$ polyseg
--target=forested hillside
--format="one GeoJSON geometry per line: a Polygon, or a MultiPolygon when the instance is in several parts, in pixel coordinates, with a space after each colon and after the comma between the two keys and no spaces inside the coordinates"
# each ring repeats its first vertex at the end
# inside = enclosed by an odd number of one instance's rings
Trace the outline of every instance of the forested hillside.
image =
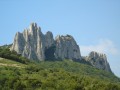
{"type": "Polygon", "coordinates": [[[25,58],[13,51],[12,52],[8,49],[9,47],[7,46],[3,46],[5,47],[0,47],[0,90],[120,90],[120,79],[113,74],[114,73],[103,71],[105,70],[100,70],[94,67],[93,67],[85,62],[75,62],[71,60],[65,60],[57,61],[51,60],[39,62],[34,62],[25,58]]]}
{"type": "Polygon", "coordinates": [[[88,65],[82,64],[79,63],[66,60],[62,61],[51,62],[45,61],[47,62],[34,63],[30,62],[29,64],[25,64],[13,61],[6,59],[1,58],[0,61],[0,90],[22,90],[120,90],[120,79],[115,76],[111,73],[100,70],[99,70],[88,65]]]}

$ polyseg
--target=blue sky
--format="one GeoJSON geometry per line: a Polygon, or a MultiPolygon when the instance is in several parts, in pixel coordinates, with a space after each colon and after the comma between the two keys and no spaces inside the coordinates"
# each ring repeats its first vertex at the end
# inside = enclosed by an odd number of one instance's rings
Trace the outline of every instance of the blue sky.
{"type": "Polygon", "coordinates": [[[81,50],[81,54],[83,55],[87,55],[92,50],[107,54],[108,59],[108,63],[109,61],[112,70],[116,75],[120,77],[120,39],[119,41],[120,35],[120,0],[0,0],[0,45],[9,44],[13,42],[13,39],[16,32],[21,32],[26,28],[28,27],[31,22],[35,22],[42,28],[42,32],[45,33],[48,31],[52,31],[54,35],[54,37],[59,34],[64,35],[69,34],[73,36],[79,45],[81,50]]]}

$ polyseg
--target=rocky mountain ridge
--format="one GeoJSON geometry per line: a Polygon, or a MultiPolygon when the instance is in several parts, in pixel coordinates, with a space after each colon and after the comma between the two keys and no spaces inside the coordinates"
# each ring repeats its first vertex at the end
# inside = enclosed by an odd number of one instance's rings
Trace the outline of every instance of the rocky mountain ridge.
{"type": "Polygon", "coordinates": [[[29,28],[24,30],[23,33],[17,32],[19,33],[16,33],[13,44],[11,48],[11,50],[13,50],[25,57],[29,58],[30,59],[36,60],[43,61],[51,57],[53,58],[50,59],[69,59],[80,60],[81,58],[79,47],[73,37],[69,35],[65,36],[60,36],[60,35],[55,38],[55,40],[54,40],[52,32],[48,31],[45,35],[41,32],[41,28],[37,26],[37,24],[36,23],[32,23],[29,28]],[[46,54],[50,54],[48,53],[49,51],[53,51],[51,52],[50,53],[51,56],[46,55],[46,54]],[[55,47],[55,51],[54,49],[55,47]]]}
{"type": "Polygon", "coordinates": [[[59,36],[61,35],[56,36],[56,37],[54,40],[52,32],[48,31],[46,34],[42,34],[40,26],[39,28],[36,23],[32,23],[29,28],[24,30],[23,33],[18,32],[16,33],[12,47],[10,48],[12,52],[13,50],[15,51],[19,54],[20,54],[25,57],[29,59],[40,61],[49,60],[58,60],[71,59],[71,60],[80,62],[82,59],[87,62],[88,62],[93,66],[97,68],[105,70],[111,72],[111,70],[108,62],[107,61],[106,55],[97,53],[98,52],[92,52],[86,57],[82,57],[80,51],[79,47],[76,42],[74,38],[70,35],[62,36],[64,35],[59,36]]]}
{"type": "Polygon", "coordinates": [[[87,62],[88,62],[93,66],[99,69],[106,70],[104,71],[112,72],[110,68],[108,61],[107,63],[107,58],[105,54],[100,53],[93,51],[91,52],[90,52],[88,56],[85,57],[81,57],[87,62]]]}

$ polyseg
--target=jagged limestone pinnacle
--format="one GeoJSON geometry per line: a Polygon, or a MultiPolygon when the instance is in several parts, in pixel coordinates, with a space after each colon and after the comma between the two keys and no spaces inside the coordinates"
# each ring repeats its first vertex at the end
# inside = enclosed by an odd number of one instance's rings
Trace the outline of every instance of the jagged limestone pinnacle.
{"type": "Polygon", "coordinates": [[[45,35],[41,32],[41,28],[36,25],[38,24],[34,23],[31,23],[29,27],[29,28],[24,30],[23,33],[16,34],[11,50],[14,50],[21,54],[23,54],[21,55],[30,59],[36,60],[40,60],[41,61],[46,59],[48,55],[45,55],[46,53],[49,54],[47,50],[51,50],[51,48],[55,47],[54,48],[54,52],[52,51],[52,57],[54,54],[54,58],[57,59],[73,59],[80,60],[81,58],[80,51],[78,46],[72,36],[68,35],[64,36],[60,36],[60,34],[57,39],[54,40],[52,32],[48,31],[45,35]]]}
{"type": "MultiPolygon", "coordinates": [[[[80,49],[73,37],[70,35],[65,35],[67,36],[60,35],[56,36],[55,40],[54,40],[52,32],[48,31],[45,35],[41,32],[41,28],[36,25],[38,24],[34,23],[31,23],[29,27],[22,32],[24,33],[17,32],[19,33],[16,33],[13,44],[11,48],[11,50],[13,50],[25,57],[27,57],[29,59],[42,61],[48,59],[57,59],[61,60],[66,59],[78,61],[80,61],[82,57],[81,56],[80,49]]],[[[84,58],[86,61],[91,63],[91,65],[97,68],[105,70],[111,72],[111,71],[108,61],[107,63],[107,58],[105,54],[101,54],[93,51],[88,56],[84,58]]]]}
{"type": "Polygon", "coordinates": [[[111,71],[108,61],[107,63],[107,58],[105,54],[96,52],[95,51],[91,51],[93,52],[90,52],[89,56],[85,57],[85,60],[91,63],[91,65],[99,69],[105,70],[106,71],[111,72],[111,71]]]}

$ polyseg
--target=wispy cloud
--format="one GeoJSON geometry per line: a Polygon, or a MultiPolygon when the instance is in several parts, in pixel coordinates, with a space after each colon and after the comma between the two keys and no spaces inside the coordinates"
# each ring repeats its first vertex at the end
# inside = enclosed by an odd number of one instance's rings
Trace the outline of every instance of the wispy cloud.
{"type": "Polygon", "coordinates": [[[117,55],[118,53],[118,51],[116,47],[115,46],[114,42],[110,41],[112,40],[106,39],[100,39],[96,45],[90,45],[86,46],[82,45],[80,47],[82,55],[87,55],[88,53],[92,51],[96,51],[102,53],[114,55],[117,55]]]}

